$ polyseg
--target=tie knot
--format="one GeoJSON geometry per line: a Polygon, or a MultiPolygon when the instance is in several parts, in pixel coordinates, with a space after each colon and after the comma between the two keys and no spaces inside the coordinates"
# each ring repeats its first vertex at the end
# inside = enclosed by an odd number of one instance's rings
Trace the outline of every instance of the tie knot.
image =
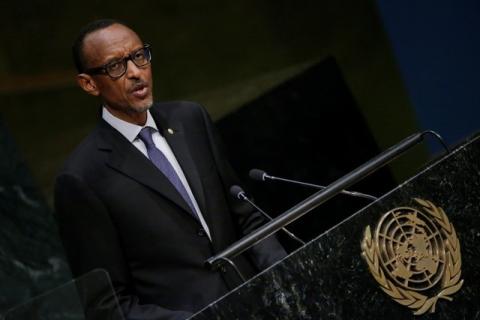
{"type": "Polygon", "coordinates": [[[143,127],[138,135],[139,139],[146,145],[147,149],[148,149],[155,146],[152,138],[151,129],[150,127],[143,127]]]}

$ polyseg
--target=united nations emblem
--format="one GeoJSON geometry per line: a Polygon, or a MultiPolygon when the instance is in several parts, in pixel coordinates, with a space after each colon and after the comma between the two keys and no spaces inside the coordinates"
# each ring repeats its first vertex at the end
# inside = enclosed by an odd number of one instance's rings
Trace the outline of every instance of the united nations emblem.
{"type": "Polygon", "coordinates": [[[463,284],[461,278],[461,260],[460,245],[454,228],[442,208],[436,206],[430,201],[414,198],[421,208],[402,207],[396,208],[384,214],[377,225],[373,237],[369,226],[366,228],[361,246],[362,254],[368,265],[370,271],[383,291],[399,303],[412,309],[415,315],[421,315],[428,311],[434,313],[436,304],[439,299],[453,300],[451,296],[459,290],[463,284]]]}

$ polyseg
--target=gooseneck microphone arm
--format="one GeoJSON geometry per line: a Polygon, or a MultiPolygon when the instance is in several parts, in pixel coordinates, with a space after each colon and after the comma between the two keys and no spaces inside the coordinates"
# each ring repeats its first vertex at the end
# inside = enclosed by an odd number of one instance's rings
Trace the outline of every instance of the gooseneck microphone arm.
{"type": "MultiPolygon", "coordinates": [[[[237,185],[233,185],[230,189],[230,192],[233,197],[247,202],[262,214],[270,221],[275,220],[263,210],[247,197],[244,191],[241,187],[237,185]]],[[[289,237],[298,242],[303,246],[305,242],[296,236],[285,227],[281,228],[289,237]]]]}
{"type": "Polygon", "coordinates": [[[427,130],[423,132],[422,131],[422,136],[429,135],[427,134],[431,135],[437,139],[437,140],[443,147],[447,153],[447,154],[451,153],[450,149],[449,149],[444,140],[438,133],[432,130],[427,130]]]}
{"type": "Polygon", "coordinates": [[[242,282],[246,282],[246,279],[240,271],[236,265],[233,261],[226,257],[221,257],[220,260],[223,261],[227,262],[234,270],[241,280],[242,282]]]}
{"type": "MultiPolygon", "coordinates": [[[[257,169],[252,169],[249,173],[250,178],[260,181],[272,180],[273,181],[280,181],[300,185],[309,187],[322,190],[326,188],[326,186],[303,182],[302,181],[294,180],[289,179],[275,176],[268,175],[265,171],[257,169]]],[[[351,196],[356,197],[364,198],[369,200],[376,201],[378,198],[374,196],[367,194],[355,191],[341,190],[340,193],[351,196]]]]}
{"type": "Polygon", "coordinates": [[[225,257],[229,258],[237,256],[252,246],[273,234],[283,227],[296,220],[336,195],[345,189],[379,169],[395,159],[421,141],[423,138],[423,133],[416,133],[406,138],[397,144],[383,152],[369,161],[332,183],[324,189],[319,191],[296,205],[282,214],[272,221],[269,222],[205,261],[205,263],[214,269],[217,268],[221,260],[225,257]]]}

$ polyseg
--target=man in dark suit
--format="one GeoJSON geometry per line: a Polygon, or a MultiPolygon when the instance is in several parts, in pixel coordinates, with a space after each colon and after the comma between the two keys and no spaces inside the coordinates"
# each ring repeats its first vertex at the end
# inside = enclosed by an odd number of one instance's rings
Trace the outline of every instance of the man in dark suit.
{"type": "MultiPolygon", "coordinates": [[[[102,119],[90,135],[80,144],[69,158],[56,180],[55,195],[56,214],[61,234],[73,273],[77,277],[99,267],[108,271],[121,306],[127,319],[184,319],[229,291],[241,283],[237,274],[228,268],[212,271],[203,264],[205,260],[253,230],[264,222],[259,213],[254,211],[246,204],[229,196],[229,187],[239,183],[223,155],[211,121],[205,110],[198,104],[187,102],[153,104],[150,47],[142,42],[138,35],[124,24],[111,20],[100,20],[89,24],[81,32],[73,48],[74,57],[79,73],[76,80],[84,91],[103,100],[102,119]]],[[[248,253],[233,259],[241,271],[247,278],[285,256],[285,251],[272,236],[252,248],[248,253]]]]}

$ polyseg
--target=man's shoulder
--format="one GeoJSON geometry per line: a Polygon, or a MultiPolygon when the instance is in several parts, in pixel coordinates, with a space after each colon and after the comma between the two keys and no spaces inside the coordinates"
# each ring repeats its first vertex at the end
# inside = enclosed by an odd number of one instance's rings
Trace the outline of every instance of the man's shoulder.
{"type": "Polygon", "coordinates": [[[151,111],[154,117],[157,115],[159,119],[163,119],[167,121],[163,124],[173,125],[181,123],[183,127],[196,128],[200,128],[204,126],[204,124],[210,122],[208,113],[204,107],[198,103],[189,101],[174,101],[172,102],[167,102],[157,103],[152,106],[151,111]]]}

